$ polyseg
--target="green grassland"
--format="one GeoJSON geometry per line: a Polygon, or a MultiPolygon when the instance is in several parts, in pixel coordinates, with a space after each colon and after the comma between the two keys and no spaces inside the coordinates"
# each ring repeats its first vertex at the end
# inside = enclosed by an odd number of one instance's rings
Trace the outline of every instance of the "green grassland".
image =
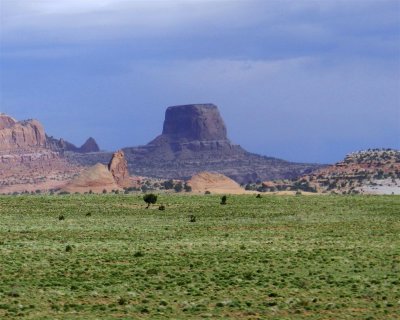
{"type": "Polygon", "coordinates": [[[68,195],[64,196],[0,196],[0,318],[49,319],[253,319],[400,319],[400,196],[264,196],[258,199],[254,195],[228,196],[227,205],[221,205],[219,196],[160,195],[158,202],[167,208],[161,212],[156,205],[147,210],[141,195],[68,195]]]}

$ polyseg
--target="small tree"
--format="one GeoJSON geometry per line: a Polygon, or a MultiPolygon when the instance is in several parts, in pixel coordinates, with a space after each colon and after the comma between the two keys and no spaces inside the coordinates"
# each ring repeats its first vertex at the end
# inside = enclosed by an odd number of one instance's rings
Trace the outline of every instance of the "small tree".
{"type": "Polygon", "coordinates": [[[179,193],[180,192],[182,191],[183,187],[181,182],[177,183],[174,187],[174,190],[179,193]]]}
{"type": "Polygon", "coordinates": [[[226,205],[227,197],[226,195],[225,195],[221,197],[221,205],[226,205]]]}
{"type": "Polygon", "coordinates": [[[147,204],[146,210],[147,209],[149,208],[151,204],[155,204],[157,201],[157,195],[151,194],[147,194],[143,196],[143,199],[147,204]]]}
{"type": "Polygon", "coordinates": [[[174,187],[174,185],[173,180],[169,179],[171,180],[164,181],[162,184],[166,190],[173,189],[174,187]]]}
{"type": "Polygon", "coordinates": [[[192,191],[192,187],[186,183],[184,185],[185,192],[191,192],[192,191]]]}

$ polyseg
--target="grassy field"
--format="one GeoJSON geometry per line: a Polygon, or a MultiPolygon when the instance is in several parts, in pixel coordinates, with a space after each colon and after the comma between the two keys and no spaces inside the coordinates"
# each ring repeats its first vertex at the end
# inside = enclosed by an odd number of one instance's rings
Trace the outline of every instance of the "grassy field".
{"type": "Polygon", "coordinates": [[[141,195],[101,195],[75,196],[34,196],[0,197],[0,318],[51,319],[201,319],[400,319],[400,196],[263,196],[260,200],[254,196],[228,196],[227,205],[220,205],[220,196],[160,195],[158,203],[166,206],[166,211],[159,211],[157,206],[146,210],[141,195]]]}

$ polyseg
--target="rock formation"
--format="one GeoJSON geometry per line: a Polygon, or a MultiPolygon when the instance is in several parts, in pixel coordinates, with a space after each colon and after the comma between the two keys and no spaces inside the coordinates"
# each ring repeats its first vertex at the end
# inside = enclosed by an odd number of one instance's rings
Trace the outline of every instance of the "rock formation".
{"type": "Polygon", "coordinates": [[[43,126],[39,122],[35,120],[30,120],[18,122],[14,119],[6,115],[1,114],[0,119],[0,151],[4,151],[9,150],[11,151],[25,149],[41,147],[46,147],[46,137],[43,126]]]}
{"type": "Polygon", "coordinates": [[[127,188],[133,185],[132,184],[132,183],[129,176],[128,165],[123,151],[121,150],[113,154],[112,158],[108,165],[109,170],[113,176],[118,186],[122,188],[127,188]]]}
{"type": "Polygon", "coordinates": [[[64,187],[62,189],[63,191],[83,193],[87,192],[102,193],[105,189],[108,193],[113,190],[120,190],[123,188],[127,188],[132,186],[132,182],[129,176],[128,168],[123,151],[120,150],[114,153],[107,167],[99,163],[84,170],[64,187]]]}
{"type": "Polygon", "coordinates": [[[56,139],[52,137],[47,137],[47,144],[52,150],[60,152],[64,152],[85,153],[90,153],[97,152],[101,151],[97,143],[94,138],[90,137],[82,146],[78,148],[73,144],[61,138],[62,139],[56,139]]]}
{"type": "Polygon", "coordinates": [[[368,150],[354,152],[346,156],[344,160],[330,166],[325,167],[303,176],[294,181],[287,182],[276,182],[272,185],[271,182],[263,182],[267,190],[298,190],[307,191],[312,190],[324,193],[355,194],[361,193],[376,194],[400,194],[400,151],[391,149],[370,149],[368,150]]]}
{"type": "Polygon", "coordinates": [[[217,107],[212,104],[196,104],[194,105],[175,106],[167,108],[162,134],[145,146],[124,149],[130,173],[138,175],[165,178],[187,179],[199,172],[204,171],[219,172],[231,178],[240,183],[247,183],[251,181],[298,177],[320,167],[320,165],[312,164],[292,163],[279,159],[257,155],[248,152],[238,145],[233,144],[227,137],[227,130],[217,107]]]}
{"type": "Polygon", "coordinates": [[[195,105],[187,105],[171,107],[167,108],[164,122],[162,135],[158,137],[150,143],[151,145],[164,144],[165,142],[172,143],[183,143],[193,141],[216,141],[220,140],[227,141],[227,130],[216,106],[212,104],[199,104],[195,105]]]}
{"type": "Polygon", "coordinates": [[[101,164],[97,164],[84,170],[64,187],[61,190],[73,193],[77,192],[82,193],[89,192],[100,193],[104,191],[110,192],[113,190],[120,190],[120,187],[116,183],[112,174],[105,165],[101,164]]]}
{"type": "Polygon", "coordinates": [[[201,193],[203,194],[207,191],[218,194],[242,194],[247,193],[238,183],[231,179],[221,174],[217,173],[205,172],[201,172],[192,177],[187,183],[192,189],[192,193],[201,193]]]}
{"type": "Polygon", "coordinates": [[[0,113],[0,130],[4,129],[9,128],[16,124],[18,122],[15,119],[9,116],[2,113],[0,113]]]}
{"type": "MultiPolygon", "coordinates": [[[[124,152],[128,163],[129,172],[134,175],[168,179],[177,179],[186,180],[201,171],[218,172],[227,176],[240,183],[244,183],[276,179],[295,178],[308,173],[323,166],[315,164],[292,163],[283,160],[250,153],[238,145],[233,144],[227,137],[227,130],[216,106],[212,104],[195,104],[169,107],[166,111],[162,134],[144,146],[125,148],[124,152]]],[[[95,154],[79,154],[75,153],[71,155],[71,161],[84,165],[92,165],[98,162],[107,164],[111,154],[99,152],[95,154]]]]}
{"type": "Polygon", "coordinates": [[[94,139],[89,139],[81,148],[77,148],[72,144],[61,139],[59,140],[47,136],[43,127],[39,121],[35,120],[18,121],[8,115],[0,114],[0,193],[56,189],[63,185],[81,170],[80,166],[67,160],[64,156],[64,151],[88,152],[98,151],[98,147],[94,139]]]}
{"type": "Polygon", "coordinates": [[[78,152],[83,153],[99,152],[100,150],[100,149],[97,143],[94,138],[90,137],[78,150],[78,152]]]}

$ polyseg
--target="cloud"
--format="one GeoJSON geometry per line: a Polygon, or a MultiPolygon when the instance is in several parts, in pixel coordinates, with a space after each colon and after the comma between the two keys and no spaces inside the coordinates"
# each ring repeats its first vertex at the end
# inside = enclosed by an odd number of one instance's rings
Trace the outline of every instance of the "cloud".
{"type": "Polygon", "coordinates": [[[399,54],[399,40],[398,15],[400,5],[398,1],[312,1],[168,1],[156,1],[90,0],[84,1],[66,0],[52,1],[2,0],[2,26],[0,32],[4,45],[24,50],[26,46],[57,45],[124,45],[137,48],[144,47],[143,55],[147,55],[159,45],[161,49],[165,49],[167,58],[170,51],[177,48],[173,53],[184,58],[208,55],[209,58],[253,58],[258,59],[308,55],[355,56],[382,56],[386,59],[399,54]]]}

